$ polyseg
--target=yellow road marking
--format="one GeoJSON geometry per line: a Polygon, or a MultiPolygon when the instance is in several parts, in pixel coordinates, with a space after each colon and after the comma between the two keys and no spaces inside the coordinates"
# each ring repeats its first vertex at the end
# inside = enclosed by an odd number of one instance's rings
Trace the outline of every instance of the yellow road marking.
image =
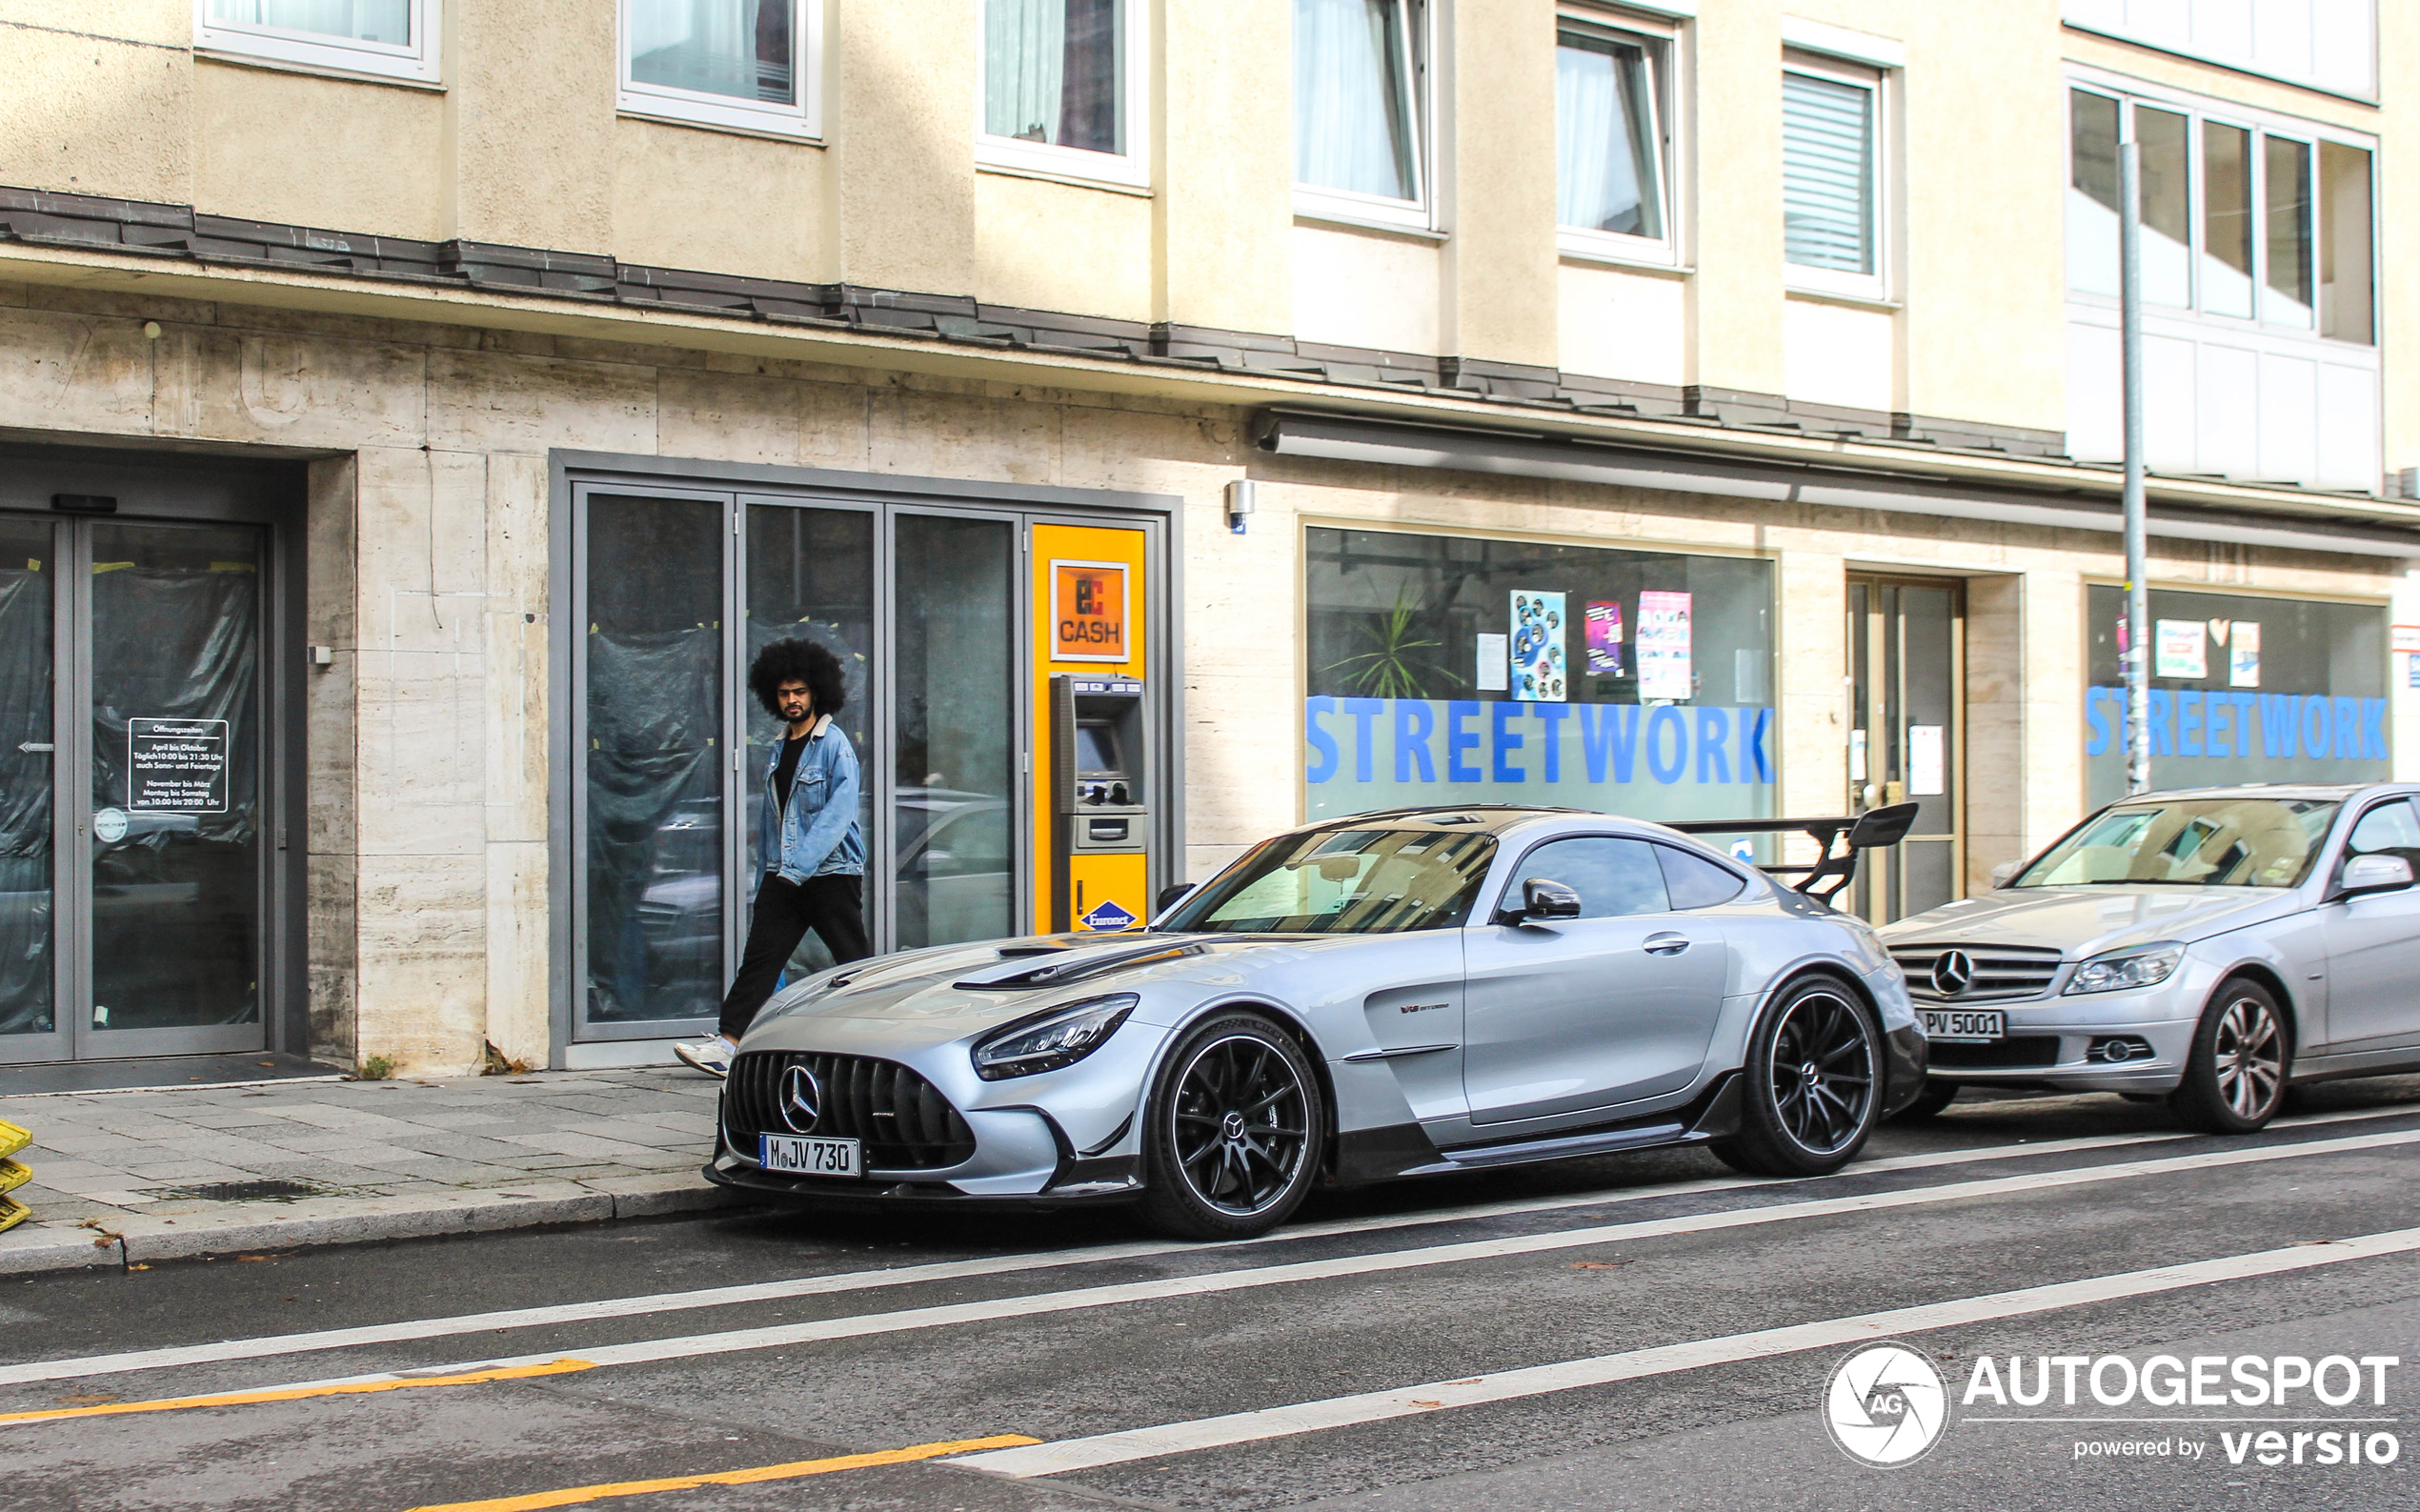
{"type": "Polygon", "coordinates": [[[546,1362],[445,1376],[434,1376],[127,1402],[0,1414],[0,1424],[212,1407],[233,1406],[333,1396],[375,1393],[406,1388],[473,1384],[562,1374],[595,1368],[591,1361],[568,1358],[546,1362]]]}
{"type": "Polygon", "coordinates": [[[716,1485],[737,1485],[813,1476],[857,1468],[912,1462],[988,1448],[1028,1446],[1041,1441],[1022,1435],[1000,1435],[979,1439],[928,1443],[902,1448],[700,1475],[589,1485],[488,1500],[424,1505],[410,1512],[528,1512],[609,1499],[716,1485]]]}

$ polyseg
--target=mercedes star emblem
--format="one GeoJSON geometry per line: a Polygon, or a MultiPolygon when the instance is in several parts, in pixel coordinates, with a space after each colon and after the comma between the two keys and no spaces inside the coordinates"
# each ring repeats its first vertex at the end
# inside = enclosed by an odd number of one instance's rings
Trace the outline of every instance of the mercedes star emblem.
{"type": "Polygon", "coordinates": [[[1972,982],[1975,968],[1971,959],[1964,951],[1949,950],[1937,958],[1931,972],[1931,981],[1936,993],[1945,998],[1956,997],[1966,991],[1972,982]]]}
{"type": "Polygon", "coordinates": [[[784,1123],[800,1135],[812,1133],[819,1119],[821,1089],[813,1073],[804,1065],[793,1065],[783,1073],[779,1111],[784,1123]]]}

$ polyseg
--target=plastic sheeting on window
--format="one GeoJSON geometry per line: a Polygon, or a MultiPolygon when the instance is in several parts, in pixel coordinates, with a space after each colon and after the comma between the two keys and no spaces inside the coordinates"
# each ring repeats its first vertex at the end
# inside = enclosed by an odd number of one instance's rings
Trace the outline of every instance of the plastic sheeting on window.
{"type": "Polygon", "coordinates": [[[0,1035],[48,1033],[53,1031],[52,757],[48,750],[25,751],[24,744],[47,747],[52,739],[51,595],[48,575],[30,564],[0,571],[0,1035]]]}

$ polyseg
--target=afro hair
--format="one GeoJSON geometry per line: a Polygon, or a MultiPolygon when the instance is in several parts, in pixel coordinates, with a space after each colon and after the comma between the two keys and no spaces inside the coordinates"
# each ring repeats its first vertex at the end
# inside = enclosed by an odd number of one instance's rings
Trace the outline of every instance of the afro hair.
{"type": "Polygon", "coordinates": [[[814,714],[836,715],[846,705],[845,680],[839,661],[830,650],[812,642],[796,638],[775,641],[765,646],[756,655],[749,672],[749,686],[768,714],[777,720],[782,719],[776,691],[784,681],[802,680],[809,690],[814,714]]]}

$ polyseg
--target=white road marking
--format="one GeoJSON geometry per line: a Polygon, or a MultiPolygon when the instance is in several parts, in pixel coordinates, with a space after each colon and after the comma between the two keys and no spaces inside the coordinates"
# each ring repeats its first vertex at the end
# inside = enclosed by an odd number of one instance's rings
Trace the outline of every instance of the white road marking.
{"type": "Polygon", "coordinates": [[[2420,1227],[1828,1320],[1372,1393],[1341,1397],[956,1458],[942,1462],[1019,1478],[1030,1478],[1301,1434],[1482,1403],[1507,1401],[1948,1327],[2420,1250],[2420,1227]]]}
{"type": "MultiPolygon", "coordinates": [[[[1657,1199],[1776,1186],[1768,1178],[1715,1178],[1626,1191],[1526,1199],[1295,1225],[1248,1240],[1212,1242],[1140,1241],[1052,1252],[938,1262],[560,1304],[0,1365],[0,1385],[66,1380],[525,1328],[560,1325],[896,1286],[1016,1274],[1112,1261],[1583,1208],[1606,1207],[1657,1199]]],[[[1818,1181],[1977,1162],[2120,1148],[2196,1138],[2187,1133],[2104,1136],[1929,1152],[1858,1162],[1818,1181]]],[[[2339,1112],[2277,1121],[2272,1130],[2420,1114],[2420,1106],[2339,1112]]]]}
{"type": "MultiPolygon", "coordinates": [[[[598,1366],[651,1363],[1237,1291],[1559,1251],[1652,1238],[1744,1228],[1803,1220],[2028,1194],[2107,1181],[2420,1144],[2420,1129],[2291,1144],[2231,1149],[2149,1161],[2116,1163],[1888,1192],[1812,1200],[1315,1260],[740,1329],[576,1349],[578,1358],[598,1366]]],[[[561,1358],[557,1350],[280,1385],[262,1389],[299,1390],[524,1366],[561,1358]]]]}

